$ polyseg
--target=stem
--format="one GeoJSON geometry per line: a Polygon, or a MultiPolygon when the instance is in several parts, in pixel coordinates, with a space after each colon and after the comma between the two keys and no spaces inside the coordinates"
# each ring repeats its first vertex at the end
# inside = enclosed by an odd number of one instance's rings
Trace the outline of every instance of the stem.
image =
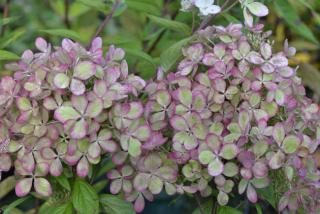
{"type": "Polygon", "coordinates": [[[64,0],[64,21],[65,25],[69,30],[71,27],[69,17],[69,0],[64,0]]]}
{"type": "Polygon", "coordinates": [[[217,210],[217,202],[216,204],[215,200],[213,200],[212,211],[211,209],[211,214],[215,214],[217,210]]]}
{"type": "Polygon", "coordinates": [[[106,16],[104,20],[101,24],[96,31],[96,32],[92,38],[91,39],[91,40],[90,45],[91,43],[95,37],[99,36],[103,30],[106,26],[113,16],[114,13],[116,9],[120,3],[120,0],[116,0],[111,10],[107,16],[106,16]]]}
{"type": "MultiPolygon", "coordinates": [[[[3,10],[3,19],[7,18],[9,15],[9,8],[10,0],[7,0],[3,10]]],[[[6,26],[4,25],[3,24],[0,35],[3,36],[5,32],[6,26]]]]}
{"type": "Polygon", "coordinates": [[[201,204],[199,195],[196,193],[195,196],[195,198],[199,208],[201,214],[205,214],[205,213],[201,204]]]}
{"type": "MultiPolygon", "coordinates": [[[[215,15],[212,15],[203,20],[200,24],[199,28],[195,31],[194,32],[202,30],[203,28],[207,26],[207,24],[211,22],[218,14],[213,14],[215,15]]],[[[225,12],[229,10],[233,7],[238,3],[238,0],[235,0],[228,8],[227,6],[230,2],[230,0],[226,0],[224,4],[221,6],[221,10],[220,14],[221,13],[225,12]]]]}
{"type": "Polygon", "coordinates": [[[233,8],[237,3],[238,5],[238,1],[237,0],[233,2],[230,6],[225,9],[224,10],[223,12],[225,13],[226,12],[233,8]]]}

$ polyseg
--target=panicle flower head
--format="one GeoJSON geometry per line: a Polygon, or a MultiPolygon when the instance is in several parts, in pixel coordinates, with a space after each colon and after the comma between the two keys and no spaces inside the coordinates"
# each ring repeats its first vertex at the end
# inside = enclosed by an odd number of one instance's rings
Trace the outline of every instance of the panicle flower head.
{"type": "MultiPolygon", "coordinates": [[[[286,209],[293,210],[302,207],[311,212],[319,210],[319,201],[315,200],[320,194],[320,174],[313,157],[320,144],[320,106],[307,98],[300,79],[296,74],[296,69],[289,66],[288,57],[294,56],[295,50],[285,42],[284,51],[274,53],[272,44],[260,26],[248,29],[238,24],[231,24],[227,27],[213,26],[199,32],[198,39],[182,50],[184,58],[179,64],[176,71],[165,74],[159,68],[156,79],[146,82],[138,76],[131,74],[124,58],[126,52],[112,45],[104,56],[101,37],[94,39],[89,50],[68,39],[63,39],[61,47],[53,47],[40,37],[36,41],[37,53],[26,50],[19,61],[6,66],[15,72],[13,77],[3,77],[0,82],[0,115],[1,119],[0,146],[0,173],[7,171],[13,166],[20,179],[17,183],[16,192],[19,197],[30,193],[32,186],[41,196],[48,196],[53,192],[46,176],[61,176],[65,166],[74,167],[78,176],[87,177],[93,164],[99,164],[103,155],[109,155],[116,166],[106,175],[111,181],[111,194],[124,194],[126,200],[133,202],[137,212],[141,212],[145,205],[145,199],[150,201],[163,190],[168,194],[198,193],[205,197],[210,196],[214,188],[218,191],[217,200],[220,205],[226,205],[232,192],[245,193],[249,201],[255,203],[258,199],[257,189],[264,188],[277,182],[274,175],[281,172],[285,183],[289,183],[279,202],[279,211],[286,209]]],[[[246,4],[247,10],[254,14],[259,4],[246,4]]],[[[212,3],[214,1],[191,1],[196,6],[212,3]]]]}

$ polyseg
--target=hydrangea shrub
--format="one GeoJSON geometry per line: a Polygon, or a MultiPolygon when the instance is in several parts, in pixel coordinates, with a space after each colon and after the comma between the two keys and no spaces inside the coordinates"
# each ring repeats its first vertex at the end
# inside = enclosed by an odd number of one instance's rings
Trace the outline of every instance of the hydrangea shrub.
{"type": "MultiPolygon", "coordinates": [[[[197,32],[196,39],[182,50],[184,58],[180,61],[176,70],[165,74],[160,67],[156,79],[147,81],[131,73],[125,58],[125,51],[110,45],[107,54],[103,53],[101,37],[95,38],[88,49],[68,39],[63,40],[61,46],[54,47],[41,38],[36,39],[37,54],[27,49],[22,55],[20,61],[6,65],[7,69],[13,71],[13,76],[2,77],[0,83],[0,174],[13,168],[18,179],[15,190],[17,196],[22,197],[34,190],[43,197],[49,197],[54,191],[48,178],[58,177],[70,167],[77,176],[87,179],[91,168],[101,162],[102,156],[110,156],[115,166],[105,177],[110,180],[110,193],[120,195],[134,204],[135,212],[143,212],[146,201],[153,201],[155,196],[164,190],[168,195],[183,194],[199,194],[203,197],[209,197],[216,191],[219,205],[226,205],[232,193],[245,194],[248,200],[255,204],[258,200],[257,190],[273,185],[276,181],[273,175],[282,172],[284,181],[289,184],[279,199],[277,208],[280,212],[286,209],[294,212],[301,208],[310,213],[320,213],[320,173],[313,155],[320,145],[320,108],[308,98],[300,78],[296,75],[297,68],[289,67],[289,59],[296,51],[285,42],[283,51],[275,53],[272,42],[268,38],[271,33],[263,31],[263,25],[252,25],[252,15],[263,16],[269,12],[260,2],[242,1],[248,27],[236,23],[225,26],[211,26],[197,32]]],[[[218,13],[220,9],[211,1],[183,1],[184,9],[197,7],[202,15],[218,13]]]]}

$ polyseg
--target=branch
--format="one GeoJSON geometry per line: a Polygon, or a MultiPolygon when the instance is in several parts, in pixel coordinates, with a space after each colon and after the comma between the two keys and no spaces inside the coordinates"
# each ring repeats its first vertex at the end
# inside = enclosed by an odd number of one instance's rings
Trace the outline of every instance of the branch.
{"type": "MultiPolygon", "coordinates": [[[[10,0],[7,0],[3,10],[3,19],[8,18],[9,14],[9,8],[10,0]]],[[[4,35],[6,26],[4,24],[1,29],[1,31],[0,35],[2,36],[4,35]]]]}
{"type": "Polygon", "coordinates": [[[69,17],[69,0],[64,0],[64,21],[65,25],[69,30],[71,27],[69,17]]]}
{"type": "Polygon", "coordinates": [[[91,39],[90,45],[91,43],[95,37],[99,36],[108,23],[111,19],[112,18],[115,11],[120,3],[120,0],[116,0],[111,10],[107,16],[106,16],[104,20],[101,24],[96,31],[96,32],[92,38],[91,39]]]}

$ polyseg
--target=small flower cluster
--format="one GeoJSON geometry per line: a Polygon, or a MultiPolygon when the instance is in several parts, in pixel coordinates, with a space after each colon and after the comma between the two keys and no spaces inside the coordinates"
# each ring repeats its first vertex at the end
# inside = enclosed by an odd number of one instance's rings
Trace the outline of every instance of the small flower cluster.
{"type": "Polygon", "coordinates": [[[217,200],[220,205],[226,205],[232,192],[237,189],[239,194],[246,193],[248,200],[254,203],[258,200],[257,190],[275,184],[274,173],[284,173],[282,182],[289,184],[279,202],[279,211],[286,209],[294,211],[301,207],[311,213],[320,212],[320,173],[313,157],[320,144],[320,107],[306,97],[304,88],[294,68],[289,67],[287,59],[295,54],[295,49],[285,43],[283,52],[273,53],[272,44],[260,26],[248,29],[234,23],[226,27],[218,26],[209,27],[199,32],[197,41],[183,49],[184,58],[179,64],[176,72],[165,74],[159,69],[155,80],[146,82],[138,76],[129,73],[123,50],[112,46],[104,57],[102,49],[102,39],[96,38],[88,50],[66,38],[60,47],[53,47],[40,37],[36,41],[37,53],[26,50],[18,63],[7,64],[7,68],[14,71],[13,77],[2,77],[0,84],[0,127],[0,171],[7,171],[14,165],[16,175],[21,177],[16,186],[16,194],[23,197],[30,192],[33,184],[36,193],[48,197],[52,192],[51,186],[46,178],[50,175],[56,177],[61,175],[66,167],[73,167],[79,177],[87,177],[91,166],[99,163],[103,155],[111,155],[115,168],[108,172],[107,177],[111,180],[110,189],[112,194],[122,193],[128,201],[133,202],[136,212],[144,210],[145,200],[153,201],[155,195],[164,190],[169,194],[199,193],[204,197],[210,196],[214,189],[218,191],[217,200]]]}
{"type": "Polygon", "coordinates": [[[205,16],[217,14],[221,12],[221,10],[220,6],[216,5],[214,5],[214,0],[182,0],[181,3],[181,10],[186,12],[191,11],[195,8],[197,8],[199,11],[199,15],[205,17],[205,16]]]}
{"type": "MultiPolygon", "coordinates": [[[[221,12],[223,12],[224,7],[227,6],[228,2],[229,1],[225,1],[221,8],[219,5],[214,5],[215,1],[213,0],[181,0],[181,10],[185,12],[190,12],[194,10],[199,11],[199,16],[204,18],[211,15],[215,15],[221,12]]],[[[240,2],[243,12],[244,19],[246,26],[252,28],[254,24],[254,17],[252,16],[263,17],[269,14],[269,10],[266,5],[260,2],[253,0],[236,0],[234,3],[240,2]]]]}

